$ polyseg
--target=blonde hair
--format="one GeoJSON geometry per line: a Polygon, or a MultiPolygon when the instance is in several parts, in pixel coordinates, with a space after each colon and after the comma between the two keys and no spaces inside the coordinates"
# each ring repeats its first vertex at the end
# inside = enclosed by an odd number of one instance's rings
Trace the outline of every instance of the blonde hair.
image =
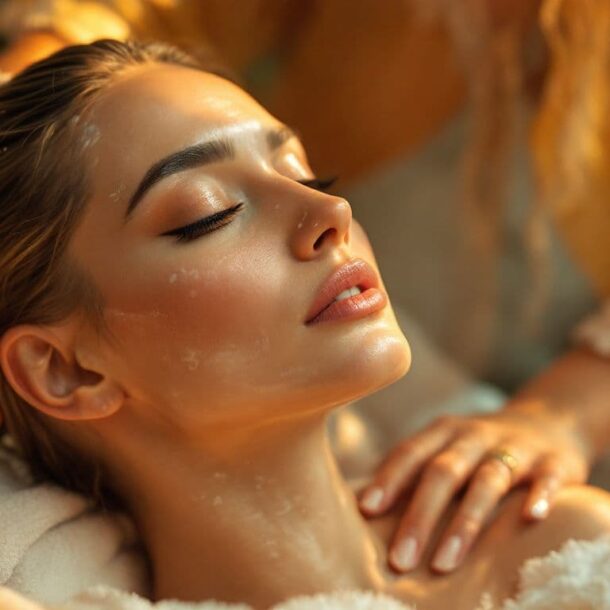
{"type": "MultiPolygon", "coordinates": [[[[502,254],[502,223],[511,177],[509,172],[516,135],[520,133],[529,137],[534,177],[534,190],[523,231],[530,271],[530,289],[524,297],[523,319],[532,333],[537,330],[550,288],[550,216],[559,230],[563,241],[600,296],[610,297],[610,73],[610,0],[542,0],[538,9],[535,2],[507,4],[507,14],[495,17],[494,11],[502,12],[502,5],[484,0],[413,0],[424,15],[444,20],[452,35],[469,83],[471,125],[463,156],[463,180],[461,196],[464,244],[463,252],[455,260],[460,285],[453,308],[461,323],[455,326],[455,342],[462,345],[470,319],[477,334],[493,335],[498,301],[497,263],[502,254]],[[528,99],[528,79],[545,71],[539,100],[528,99]],[[469,277],[473,261],[481,272],[475,278],[469,277]]],[[[473,342],[472,353],[462,356],[474,370],[484,368],[489,341],[473,342]]]]}
{"type": "MultiPolygon", "coordinates": [[[[0,87],[0,336],[13,326],[24,324],[48,324],[62,321],[73,311],[81,309],[100,332],[104,329],[102,299],[81,268],[66,256],[66,246],[88,200],[87,168],[77,138],[80,117],[119,72],[130,66],[151,62],[161,62],[202,69],[199,63],[180,51],[167,45],[103,40],[91,44],[68,47],[31,66],[0,87]]],[[[91,496],[98,501],[117,500],[101,480],[101,466],[92,459],[77,452],[55,433],[48,418],[27,404],[15,392],[0,370],[0,405],[4,418],[4,427],[14,439],[36,478],[51,480],[91,496]]]]}
{"type": "Polygon", "coordinates": [[[610,2],[606,0],[547,0],[541,13],[541,23],[550,47],[551,59],[544,95],[532,135],[532,145],[541,200],[552,213],[566,243],[601,296],[610,297],[610,153],[610,2]]]}

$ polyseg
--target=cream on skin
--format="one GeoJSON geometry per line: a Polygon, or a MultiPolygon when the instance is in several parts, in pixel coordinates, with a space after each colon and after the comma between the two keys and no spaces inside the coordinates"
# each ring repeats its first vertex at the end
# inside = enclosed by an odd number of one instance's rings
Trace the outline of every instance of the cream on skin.
{"type": "Polygon", "coordinates": [[[58,431],[101,459],[139,527],[151,559],[155,598],[243,600],[260,609],[293,595],[349,588],[381,590],[429,608],[471,607],[485,588],[506,595],[514,585],[516,568],[524,558],[553,549],[569,535],[596,535],[605,517],[589,514],[584,528],[578,524],[585,510],[604,506],[605,498],[592,502],[590,492],[567,492],[547,522],[523,531],[518,517],[519,501],[511,500],[460,570],[440,579],[422,568],[400,579],[387,568],[385,548],[399,512],[373,523],[362,520],[353,495],[338,472],[326,438],[326,419],[332,409],[395,381],[409,369],[410,351],[389,304],[377,313],[355,320],[307,325],[303,322],[321,284],[338,265],[357,257],[376,267],[370,245],[345,200],[300,184],[314,177],[297,138],[276,137],[284,127],[238,87],[213,75],[174,66],[152,65],[134,68],[120,76],[94,104],[83,128],[97,135],[84,152],[91,179],[92,197],[68,248],[71,256],[87,271],[105,300],[105,318],[114,339],[98,337],[77,313],[58,326],[13,328],[2,339],[2,364],[12,385],[30,404],[56,419],[58,431]],[[151,166],[180,149],[221,138],[231,141],[232,155],[167,177],[153,184],[126,220],[130,198],[151,166]],[[226,226],[187,243],[163,234],[240,203],[244,205],[226,226]]]}

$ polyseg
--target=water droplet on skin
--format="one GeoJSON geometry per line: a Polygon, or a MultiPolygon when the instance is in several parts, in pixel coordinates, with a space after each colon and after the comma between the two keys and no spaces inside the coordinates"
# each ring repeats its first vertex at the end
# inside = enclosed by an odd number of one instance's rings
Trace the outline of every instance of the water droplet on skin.
{"type": "Polygon", "coordinates": [[[300,221],[297,226],[298,229],[302,228],[306,219],[308,215],[308,210],[304,211],[303,215],[300,221]]]}
{"type": "Polygon", "coordinates": [[[100,138],[101,134],[99,128],[94,124],[90,123],[84,127],[81,140],[82,146],[85,149],[95,145],[100,138]]]}
{"type": "Polygon", "coordinates": [[[179,281],[179,280],[185,282],[191,280],[198,280],[200,277],[200,273],[198,269],[192,269],[188,270],[184,268],[180,268],[177,272],[173,272],[169,277],[169,282],[173,284],[179,281]]]}
{"type": "Polygon", "coordinates": [[[200,352],[197,350],[186,348],[181,358],[181,362],[185,363],[189,371],[193,371],[197,369],[200,363],[200,352]]]}
{"type": "Polygon", "coordinates": [[[276,517],[284,516],[285,515],[292,511],[293,507],[292,503],[288,500],[284,500],[283,504],[275,513],[276,517]]]}
{"type": "Polygon", "coordinates": [[[143,321],[147,320],[151,318],[157,318],[162,316],[161,312],[156,309],[141,313],[129,312],[119,309],[114,308],[110,308],[106,310],[106,314],[108,317],[112,317],[129,320],[134,322],[143,321]]]}
{"type": "Polygon", "coordinates": [[[116,190],[109,194],[109,198],[113,201],[117,202],[118,201],[125,190],[125,184],[120,184],[117,188],[116,190]]]}

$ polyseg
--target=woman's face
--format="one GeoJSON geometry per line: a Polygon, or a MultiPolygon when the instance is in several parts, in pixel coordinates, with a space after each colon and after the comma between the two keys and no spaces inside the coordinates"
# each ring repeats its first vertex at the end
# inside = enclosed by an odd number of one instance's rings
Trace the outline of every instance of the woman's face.
{"type": "Polygon", "coordinates": [[[141,66],[120,77],[94,105],[81,132],[92,183],[92,198],[69,246],[70,255],[85,268],[104,298],[106,324],[116,340],[94,339],[92,333],[82,332],[77,348],[91,367],[118,381],[133,404],[157,409],[163,420],[179,421],[186,427],[203,423],[272,418],[303,410],[339,405],[391,382],[408,370],[410,352],[389,304],[363,317],[304,323],[322,284],[340,265],[359,257],[377,269],[371,248],[362,229],[352,220],[348,202],[300,183],[314,178],[299,140],[241,89],[219,77],[174,65],[141,66]],[[181,234],[177,230],[219,213],[217,225],[181,234]],[[188,148],[192,150],[156,167],[155,179],[145,180],[157,163],[188,148]]]}

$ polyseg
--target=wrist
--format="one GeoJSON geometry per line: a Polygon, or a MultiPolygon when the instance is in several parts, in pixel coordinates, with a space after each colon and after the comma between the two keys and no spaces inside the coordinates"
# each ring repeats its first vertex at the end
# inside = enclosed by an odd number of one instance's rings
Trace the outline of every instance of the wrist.
{"type": "Polygon", "coordinates": [[[530,423],[540,430],[542,434],[551,434],[556,437],[561,437],[577,448],[589,465],[593,464],[600,455],[590,430],[577,415],[578,411],[573,407],[568,408],[564,405],[555,405],[540,399],[535,400],[519,398],[515,398],[508,403],[501,413],[515,421],[530,423]]]}

